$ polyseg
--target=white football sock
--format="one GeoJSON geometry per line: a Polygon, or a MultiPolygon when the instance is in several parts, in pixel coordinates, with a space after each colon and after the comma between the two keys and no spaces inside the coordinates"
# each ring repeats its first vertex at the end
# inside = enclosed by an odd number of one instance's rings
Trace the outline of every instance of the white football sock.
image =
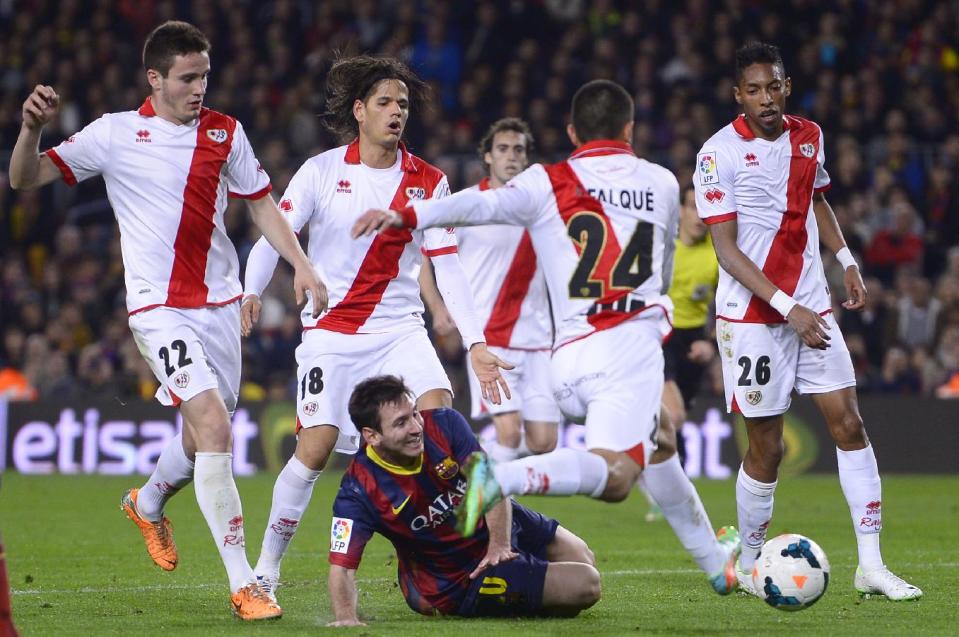
{"type": "Polygon", "coordinates": [[[764,543],[773,511],[774,497],[777,482],[767,483],[760,482],[749,476],[741,464],[737,479],[736,490],[737,513],[742,544],[742,552],[738,562],[743,570],[751,570],[764,543]]]}
{"type": "Polygon", "coordinates": [[[254,579],[253,572],[249,565],[245,551],[245,539],[241,503],[232,472],[232,453],[197,452],[195,462],[195,488],[198,504],[207,522],[226,568],[230,583],[231,591],[235,592],[254,579]]]}
{"type": "Polygon", "coordinates": [[[140,488],[137,498],[137,509],[146,519],[157,522],[161,519],[166,502],[193,479],[194,463],[188,458],[183,449],[182,442],[182,434],[177,434],[164,449],[158,459],[156,467],[144,486],[140,488]]]}
{"type": "Polygon", "coordinates": [[[530,456],[510,462],[493,465],[493,471],[496,479],[505,495],[531,494],[548,495],[569,495],[580,494],[598,498],[605,489],[608,478],[608,467],[605,459],[600,456],[581,449],[561,448],[546,454],[530,456]]]}
{"type": "Polygon", "coordinates": [[[683,470],[676,453],[667,460],[661,463],[651,464],[643,471],[640,478],[643,488],[659,506],[680,542],[702,570],[711,575],[721,571],[727,558],[718,542],[697,490],[683,470]]]}
{"type": "Polygon", "coordinates": [[[519,449],[506,446],[500,443],[494,439],[482,445],[490,459],[497,463],[503,463],[512,461],[519,457],[519,449]]]}
{"type": "Polygon", "coordinates": [[[879,536],[882,525],[881,502],[881,481],[872,445],[860,450],[844,451],[837,448],[837,457],[840,483],[849,507],[857,540],[860,566],[867,571],[882,567],[883,563],[879,543],[879,536]]]}
{"type": "Polygon", "coordinates": [[[263,540],[260,555],[254,571],[256,575],[267,577],[274,580],[279,577],[280,563],[289,545],[310,502],[315,482],[321,473],[321,470],[313,470],[306,466],[294,455],[290,459],[280,473],[275,483],[271,510],[263,540]]]}

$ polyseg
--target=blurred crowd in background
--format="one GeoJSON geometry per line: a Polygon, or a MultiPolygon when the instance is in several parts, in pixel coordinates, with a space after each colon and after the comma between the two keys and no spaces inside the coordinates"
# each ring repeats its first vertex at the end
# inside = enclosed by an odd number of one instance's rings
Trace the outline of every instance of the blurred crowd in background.
{"type": "MultiPolygon", "coordinates": [[[[362,52],[400,57],[432,84],[433,104],[414,104],[407,136],[411,151],[443,168],[455,189],[475,184],[485,172],[474,148],[488,125],[503,115],[528,120],[536,137],[535,160],[553,161],[572,150],[565,131],[572,92],[588,79],[607,78],[621,82],[636,98],[635,152],[674,170],[682,185],[690,182],[697,148],[738,113],[732,94],[735,49],[751,38],[779,44],[793,87],[787,110],[814,120],[824,128],[826,163],[834,184],[828,196],[851,248],[862,264],[870,296],[865,313],[842,312],[842,273],[829,254],[825,257],[838,317],[857,369],[861,392],[959,397],[959,49],[959,4],[945,1],[792,0],[770,4],[749,0],[630,1],[600,0],[327,0],[322,1],[164,0],[0,0],[0,392],[17,399],[151,397],[157,386],[127,328],[118,233],[100,178],[70,188],[62,183],[33,192],[13,192],[6,182],[6,164],[20,128],[20,105],[37,83],[53,85],[63,99],[58,120],[45,130],[42,146],[53,146],[105,112],[137,109],[148,92],[139,57],[146,33],[165,19],[183,19],[198,25],[213,43],[211,80],[205,104],[241,119],[278,197],[304,159],[339,144],[322,127],[325,74],[338,55],[362,52]]],[[[281,266],[266,296],[260,328],[244,345],[244,399],[293,397],[294,349],[301,339],[288,270],[281,266]]],[[[243,263],[258,235],[241,202],[233,201],[226,219],[243,263]]],[[[435,339],[461,396],[465,396],[460,347],[454,336],[435,339]]],[[[721,394],[721,377],[714,373],[711,390],[721,394]]]]}

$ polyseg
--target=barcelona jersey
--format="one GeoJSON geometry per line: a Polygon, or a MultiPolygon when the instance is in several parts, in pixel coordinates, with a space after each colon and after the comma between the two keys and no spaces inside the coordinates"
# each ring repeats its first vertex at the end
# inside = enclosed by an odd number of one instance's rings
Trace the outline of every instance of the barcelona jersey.
{"type": "Polygon", "coordinates": [[[473,582],[468,577],[485,555],[488,544],[488,532],[485,520],[481,520],[474,535],[465,539],[455,529],[454,510],[465,492],[466,479],[460,470],[470,454],[481,449],[464,417],[452,409],[441,408],[422,412],[424,423],[424,451],[418,464],[411,469],[386,463],[370,446],[365,445],[352,461],[344,476],[333,506],[333,521],[329,562],[351,570],[358,567],[366,544],[376,531],[389,539],[397,552],[399,585],[410,607],[420,613],[455,614],[473,582]]]}

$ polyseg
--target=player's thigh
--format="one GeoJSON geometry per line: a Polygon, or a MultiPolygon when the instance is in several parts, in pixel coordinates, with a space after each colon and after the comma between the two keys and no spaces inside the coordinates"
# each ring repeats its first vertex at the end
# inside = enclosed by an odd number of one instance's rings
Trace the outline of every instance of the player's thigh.
{"type": "Polygon", "coordinates": [[[551,562],[579,562],[595,566],[595,557],[592,551],[583,539],[560,525],[556,530],[553,539],[546,547],[546,558],[551,562]]]}
{"type": "MultiPolygon", "coordinates": [[[[485,418],[492,415],[523,411],[525,406],[523,388],[526,376],[526,352],[492,346],[488,347],[490,352],[514,365],[514,370],[501,370],[501,374],[511,389],[511,397],[507,398],[505,393],[501,392],[501,402],[497,405],[483,398],[480,384],[471,365],[466,365],[469,382],[471,399],[471,414],[474,419],[485,418]]],[[[548,375],[545,383],[548,387],[548,375]]]]}
{"type": "Polygon", "coordinates": [[[139,350],[160,383],[156,398],[164,405],[177,405],[209,389],[218,389],[220,385],[217,375],[209,360],[202,333],[206,327],[202,310],[182,311],[161,307],[130,316],[129,324],[139,350]]]}
{"type": "Polygon", "coordinates": [[[595,604],[601,598],[601,585],[600,574],[593,565],[581,562],[550,562],[547,570],[542,600],[542,606],[546,614],[574,614],[595,604]]]}
{"type": "Polygon", "coordinates": [[[377,362],[374,375],[387,374],[401,377],[406,385],[417,398],[431,390],[447,390],[452,397],[452,387],[448,377],[424,328],[419,327],[401,333],[391,335],[389,346],[382,349],[376,356],[377,362]]]}
{"type": "Polygon", "coordinates": [[[539,615],[544,609],[544,588],[550,563],[523,551],[518,551],[517,557],[510,561],[498,564],[483,571],[470,586],[459,614],[474,617],[499,617],[539,615]]]}
{"type": "Polygon", "coordinates": [[[324,330],[312,330],[305,332],[303,341],[296,350],[297,372],[296,398],[297,404],[297,431],[331,425],[339,431],[335,449],[348,453],[354,452],[359,447],[359,436],[349,416],[348,409],[349,398],[356,384],[365,377],[364,372],[370,367],[369,358],[372,354],[364,350],[364,340],[367,335],[346,335],[324,330]]]}
{"type": "Polygon", "coordinates": [[[851,357],[840,329],[832,313],[823,317],[829,326],[828,333],[831,339],[828,348],[824,350],[814,349],[804,344],[800,345],[795,386],[799,394],[823,394],[849,387],[855,387],[856,379],[851,357]]]}
{"type": "Polygon", "coordinates": [[[208,355],[208,361],[216,374],[221,394],[228,412],[232,414],[236,407],[240,391],[242,360],[239,309],[240,303],[233,303],[226,306],[206,309],[208,317],[207,324],[208,328],[201,336],[208,355]]]}
{"type": "Polygon", "coordinates": [[[722,367],[727,410],[741,413],[744,417],[759,418],[781,414],[788,410],[791,403],[791,392],[795,386],[800,344],[799,336],[786,324],[771,325],[752,323],[736,323],[718,319],[717,324],[717,337],[722,367]]]}

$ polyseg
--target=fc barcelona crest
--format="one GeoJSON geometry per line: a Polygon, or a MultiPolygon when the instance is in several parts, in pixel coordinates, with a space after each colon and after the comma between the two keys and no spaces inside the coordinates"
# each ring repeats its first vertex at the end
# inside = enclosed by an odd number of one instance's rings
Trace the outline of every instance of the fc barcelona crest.
{"type": "Polygon", "coordinates": [[[447,457],[433,467],[435,472],[442,480],[449,480],[455,477],[459,472],[459,465],[452,457],[447,457]]]}

